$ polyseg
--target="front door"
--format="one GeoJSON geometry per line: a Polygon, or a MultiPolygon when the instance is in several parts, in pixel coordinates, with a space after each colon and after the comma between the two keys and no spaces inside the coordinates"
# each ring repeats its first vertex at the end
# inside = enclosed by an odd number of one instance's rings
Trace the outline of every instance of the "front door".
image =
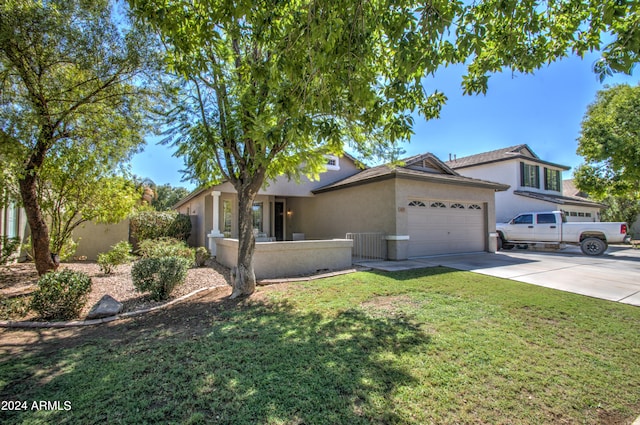
{"type": "Polygon", "coordinates": [[[285,216],[284,209],[284,202],[280,202],[276,201],[274,205],[274,215],[275,219],[274,224],[274,235],[277,241],[284,241],[284,220],[285,216]]]}

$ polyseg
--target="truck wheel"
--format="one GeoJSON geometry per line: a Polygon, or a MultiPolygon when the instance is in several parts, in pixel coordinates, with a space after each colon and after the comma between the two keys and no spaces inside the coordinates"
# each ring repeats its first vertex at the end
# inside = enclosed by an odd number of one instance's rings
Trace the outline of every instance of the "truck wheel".
{"type": "Polygon", "coordinates": [[[596,256],[601,255],[605,252],[608,246],[606,242],[600,239],[591,237],[584,239],[581,243],[581,248],[582,252],[586,255],[596,256]]]}
{"type": "Polygon", "coordinates": [[[510,250],[514,248],[513,244],[506,243],[502,235],[499,231],[497,239],[497,249],[498,251],[503,250],[510,250]]]}

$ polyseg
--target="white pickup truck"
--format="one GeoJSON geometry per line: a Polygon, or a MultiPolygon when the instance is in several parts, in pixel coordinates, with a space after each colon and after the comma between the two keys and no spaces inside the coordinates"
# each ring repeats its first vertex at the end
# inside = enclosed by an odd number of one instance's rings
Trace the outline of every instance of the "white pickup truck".
{"type": "Polygon", "coordinates": [[[498,249],[510,249],[517,245],[552,245],[571,244],[580,245],[582,252],[587,255],[601,255],[606,251],[609,243],[622,243],[626,236],[627,224],[620,222],[574,222],[568,223],[564,215],[560,210],[550,212],[522,213],[507,223],[497,223],[496,228],[498,235],[498,249]]]}

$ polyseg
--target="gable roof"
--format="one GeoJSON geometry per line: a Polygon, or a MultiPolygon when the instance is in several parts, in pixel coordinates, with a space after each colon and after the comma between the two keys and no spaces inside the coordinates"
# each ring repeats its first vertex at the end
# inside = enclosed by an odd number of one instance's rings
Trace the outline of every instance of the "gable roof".
{"type": "Polygon", "coordinates": [[[568,180],[563,180],[563,191],[562,193],[567,196],[571,196],[584,198],[588,198],[587,194],[581,191],[576,187],[573,179],[566,179],[568,180]]]}
{"type": "Polygon", "coordinates": [[[504,191],[508,189],[509,185],[461,176],[430,152],[401,160],[398,164],[386,164],[366,169],[356,174],[339,181],[311,191],[315,194],[396,178],[401,178],[467,186],[492,189],[496,191],[504,191]]]}
{"type": "MultiPolygon", "coordinates": [[[[196,189],[180,200],[171,207],[173,210],[178,209],[192,200],[217,189],[215,188],[229,182],[225,179],[215,184],[202,186],[196,189]]],[[[335,182],[337,178],[341,178],[347,173],[338,173],[324,174],[327,172],[320,172],[320,180],[313,182],[314,186],[317,186],[321,184],[328,184],[331,182],[335,182]],[[322,182],[320,181],[324,178],[329,181],[322,182]]],[[[343,159],[348,159],[356,170],[366,169],[368,167],[356,158],[346,152],[344,152],[339,155],[331,155],[343,159]]],[[[283,174],[278,176],[274,179],[267,182],[267,186],[276,183],[282,179],[286,179],[288,184],[300,186],[300,184],[283,174]]],[[[292,195],[286,193],[282,193],[283,196],[301,196],[296,194],[292,195]]],[[[309,196],[311,191],[309,189],[304,196],[309,196]]],[[[258,194],[265,194],[263,193],[264,186],[258,194]]],[[[353,167],[346,167],[349,169],[353,167]]]]}
{"type": "Polygon", "coordinates": [[[516,159],[526,159],[535,162],[559,168],[568,171],[570,167],[541,160],[527,144],[517,145],[477,154],[448,161],[445,164],[455,170],[480,165],[516,159]]]}

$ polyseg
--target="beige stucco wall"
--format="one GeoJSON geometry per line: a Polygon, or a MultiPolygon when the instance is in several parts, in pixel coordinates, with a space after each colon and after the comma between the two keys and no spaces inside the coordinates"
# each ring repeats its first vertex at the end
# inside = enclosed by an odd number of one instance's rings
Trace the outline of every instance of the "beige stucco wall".
{"type": "Polygon", "coordinates": [[[303,196],[312,196],[311,191],[320,187],[325,186],[350,176],[360,171],[354,163],[349,158],[343,157],[339,159],[339,170],[328,170],[320,174],[316,180],[312,180],[306,177],[301,177],[300,182],[295,182],[295,180],[290,180],[285,176],[280,176],[274,181],[269,181],[267,186],[261,189],[260,194],[266,195],[303,196]]]}
{"type": "Polygon", "coordinates": [[[182,205],[177,211],[182,214],[188,215],[192,217],[192,232],[188,242],[193,246],[206,246],[206,237],[205,214],[204,216],[205,208],[205,196],[211,196],[207,193],[197,197],[182,205]]]}
{"type": "MultiPolygon", "coordinates": [[[[256,243],[254,258],[254,268],[257,279],[266,279],[291,277],[313,273],[324,270],[341,270],[351,267],[352,262],[351,253],[353,240],[341,240],[270,242],[256,243]]],[[[232,269],[237,265],[238,239],[218,239],[216,243],[217,247],[217,255],[216,260],[221,264],[232,269]]]]}
{"type": "Polygon", "coordinates": [[[129,241],[129,221],[128,219],[116,224],[98,224],[91,222],[85,223],[72,231],[72,237],[78,244],[77,250],[75,256],[77,257],[86,256],[88,260],[95,261],[99,253],[108,252],[112,246],[121,241],[129,241]]]}
{"type": "MultiPolygon", "coordinates": [[[[263,202],[263,232],[270,237],[274,236],[274,202],[283,202],[285,213],[285,240],[292,240],[294,233],[303,234],[306,240],[334,239],[345,238],[347,233],[366,233],[373,232],[386,234],[389,239],[387,246],[389,255],[393,258],[399,259],[403,257],[402,250],[406,248],[408,233],[408,218],[406,208],[410,198],[456,201],[474,201],[485,205],[487,242],[487,250],[495,251],[495,244],[488,235],[495,232],[495,190],[475,187],[404,178],[390,178],[388,179],[306,196],[291,196],[292,188],[288,188],[287,195],[283,193],[271,194],[270,190],[275,190],[276,186],[272,185],[257,196],[256,202],[263,202]]],[[[232,215],[230,236],[236,239],[238,235],[237,222],[237,196],[230,184],[226,183],[202,193],[179,210],[186,214],[186,206],[191,205],[189,212],[198,211],[198,215],[206,222],[198,227],[203,239],[211,229],[212,213],[212,200],[211,191],[215,190],[221,192],[219,207],[219,229],[224,232],[224,218],[223,209],[225,201],[231,202],[232,215]]]]}
{"type": "Polygon", "coordinates": [[[486,246],[487,251],[494,252],[496,248],[495,234],[495,193],[493,189],[487,189],[471,186],[455,185],[399,178],[365,184],[339,190],[317,194],[314,198],[291,198],[287,201],[292,213],[288,220],[288,238],[293,232],[304,233],[306,239],[344,238],[347,233],[382,232],[388,236],[388,254],[391,259],[401,259],[406,256],[405,252],[408,241],[402,238],[409,237],[407,203],[413,199],[424,199],[454,201],[472,201],[483,205],[485,210],[486,246]]]}
{"type": "Polygon", "coordinates": [[[388,234],[394,234],[396,230],[395,209],[394,201],[395,193],[395,185],[393,180],[386,180],[318,194],[313,198],[290,198],[287,205],[291,210],[291,215],[288,219],[288,239],[294,233],[304,233],[307,239],[344,238],[346,233],[353,232],[382,232],[388,234]]]}
{"type": "MultiPolygon", "coordinates": [[[[263,214],[262,231],[269,237],[275,237],[275,202],[283,202],[285,212],[291,209],[289,202],[299,197],[313,197],[311,190],[327,185],[357,173],[359,169],[350,158],[339,158],[339,170],[328,170],[319,175],[319,180],[313,180],[303,177],[298,183],[283,176],[278,177],[275,181],[269,181],[260,191],[255,200],[256,203],[263,203],[263,214]]],[[[238,238],[238,200],[236,191],[232,184],[225,182],[208,189],[176,208],[181,213],[197,217],[193,230],[193,236],[190,240],[190,244],[197,246],[209,246],[209,240],[208,236],[213,228],[213,191],[220,192],[218,219],[218,229],[224,233],[224,201],[230,202],[232,214],[230,232],[227,236],[238,238]]],[[[292,217],[290,214],[285,216],[284,231],[285,239],[291,239],[291,221],[286,217],[292,217]]]]}

